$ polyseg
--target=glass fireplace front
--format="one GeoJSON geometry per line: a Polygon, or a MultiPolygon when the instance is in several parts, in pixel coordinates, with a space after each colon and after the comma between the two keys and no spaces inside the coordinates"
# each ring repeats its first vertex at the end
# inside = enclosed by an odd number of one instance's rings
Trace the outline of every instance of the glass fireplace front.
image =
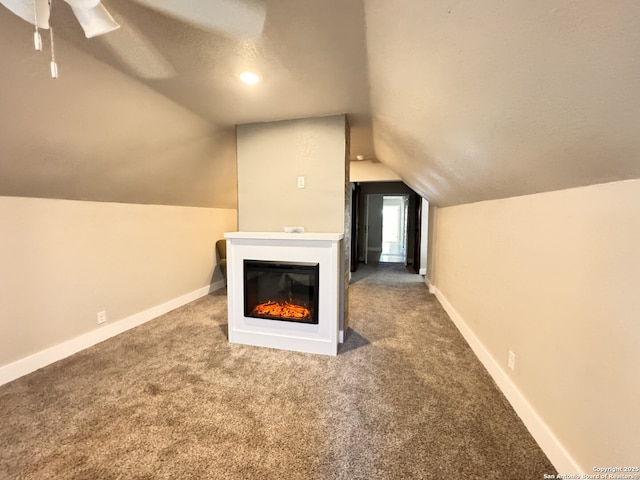
{"type": "Polygon", "coordinates": [[[244,259],[244,315],[249,317],[314,324],[318,324],[318,305],[319,263],[295,263],[291,262],[250,260],[244,259]]]}

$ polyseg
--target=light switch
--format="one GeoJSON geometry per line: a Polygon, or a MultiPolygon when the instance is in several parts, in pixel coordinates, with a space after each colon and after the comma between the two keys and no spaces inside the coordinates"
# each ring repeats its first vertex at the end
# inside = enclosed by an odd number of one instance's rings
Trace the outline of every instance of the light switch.
{"type": "Polygon", "coordinates": [[[305,177],[303,176],[298,176],[297,179],[297,185],[299,189],[301,189],[305,188],[305,177]]]}

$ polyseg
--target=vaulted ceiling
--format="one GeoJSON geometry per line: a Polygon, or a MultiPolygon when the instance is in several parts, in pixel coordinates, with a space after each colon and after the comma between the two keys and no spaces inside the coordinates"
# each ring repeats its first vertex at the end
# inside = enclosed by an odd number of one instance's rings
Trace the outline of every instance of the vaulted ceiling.
{"type": "MultiPolygon", "coordinates": [[[[266,13],[262,35],[251,38],[224,34],[147,8],[132,0],[103,1],[122,28],[94,39],[86,39],[66,3],[55,2],[52,19],[60,78],[49,79],[48,53],[32,50],[32,27],[0,5],[0,195],[224,207],[235,207],[235,124],[347,113],[352,128],[351,155],[380,160],[428,200],[443,206],[640,177],[640,26],[640,4],[632,0],[537,0],[490,1],[462,0],[233,0],[258,7],[266,13]],[[263,80],[250,87],[238,81],[239,72],[254,70],[263,80]]],[[[199,1],[183,2],[196,10],[199,1]]]]}

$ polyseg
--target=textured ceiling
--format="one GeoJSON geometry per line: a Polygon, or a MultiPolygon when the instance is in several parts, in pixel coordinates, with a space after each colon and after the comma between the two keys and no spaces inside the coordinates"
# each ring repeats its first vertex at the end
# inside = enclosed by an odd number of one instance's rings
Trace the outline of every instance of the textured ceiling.
{"type": "Polygon", "coordinates": [[[640,15],[640,3],[633,0],[562,0],[511,1],[443,0],[367,0],[366,17],[375,149],[377,156],[422,195],[439,205],[450,205],[640,177],[640,15]]]}
{"type": "Polygon", "coordinates": [[[122,26],[120,30],[88,41],[65,3],[56,2],[52,18],[61,78],[49,80],[47,53],[32,51],[32,27],[0,5],[0,195],[10,195],[126,202],[226,207],[235,206],[235,124],[347,113],[352,127],[351,154],[381,161],[427,199],[442,206],[640,177],[640,136],[635,133],[640,119],[640,6],[633,0],[606,2],[592,0],[481,2],[474,0],[244,0],[267,12],[261,37],[249,39],[202,28],[151,10],[131,0],[112,0],[103,2],[122,26]],[[237,75],[246,69],[258,72],[264,81],[252,88],[238,82],[237,75]]]}

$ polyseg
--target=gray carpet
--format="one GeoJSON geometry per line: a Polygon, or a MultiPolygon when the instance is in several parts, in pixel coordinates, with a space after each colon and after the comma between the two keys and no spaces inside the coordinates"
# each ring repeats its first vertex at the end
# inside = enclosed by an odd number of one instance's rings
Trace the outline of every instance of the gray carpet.
{"type": "Polygon", "coordinates": [[[350,293],[351,328],[337,358],[229,344],[226,337],[226,292],[216,292],[146,324],[4,386],[0,387],[0,479],[513,479],[539,479],[556,472],[420,278],[397,265],[385,264],[361,267],[354,275],[350,293]]]}

